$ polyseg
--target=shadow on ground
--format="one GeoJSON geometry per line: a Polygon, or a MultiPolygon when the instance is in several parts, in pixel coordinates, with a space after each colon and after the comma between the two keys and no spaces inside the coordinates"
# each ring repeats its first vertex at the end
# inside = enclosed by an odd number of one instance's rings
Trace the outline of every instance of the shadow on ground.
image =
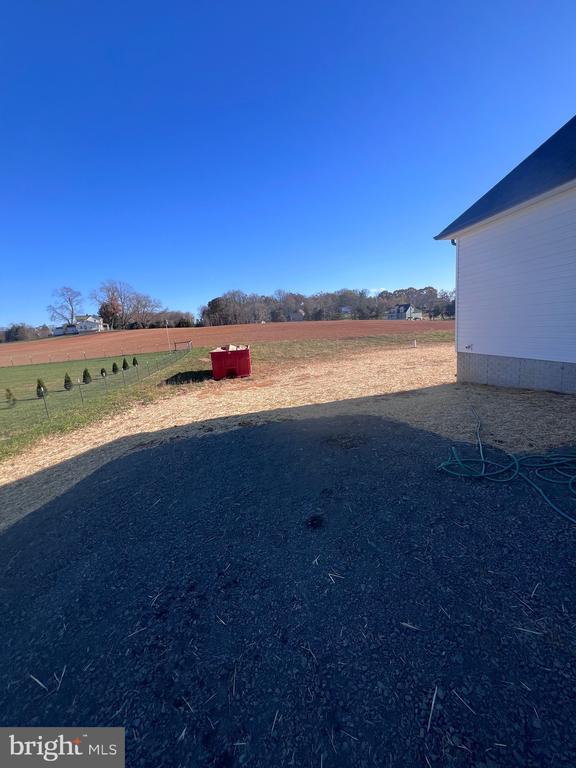
{"type": "Polygon", "coordinates": [[[212,379],[212,372],[211,368],[206,370],[199,370],[179,372],[166,379],[158,386],[167,385],[179,385],[202,382],[207,380],[212,379]]]}
{"type": "Polygon", "coordinates": [[[451,447],[443,437],[399,422],[361,414],[335,415],[325,405],[319,418],[314,407],[294,409],[299,418],[219,432],[180,438],[175,430],[152,435],[164,441],[109,462],[60,497],[14,524],[0,536],[1,589],[0,720],[4,725],[124,725],[127,730],[127,766],[417,766],[551,766],[575,764],[574,701],[575,528],[551,512],[531,490],[518,483],[496,487],[449,477],[436,469],[451,447]]]}

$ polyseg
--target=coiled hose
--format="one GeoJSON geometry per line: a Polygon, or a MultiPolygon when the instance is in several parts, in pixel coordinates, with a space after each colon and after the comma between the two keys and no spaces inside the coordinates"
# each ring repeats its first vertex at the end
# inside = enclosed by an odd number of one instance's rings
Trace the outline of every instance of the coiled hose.
{"type": "Polygon", "coordinates": [[[564,487],[568,492],[569,501],[576,502],[576,449],[571,449],[546,455],[524,455],[506,454],[506,461],[501,462],[486,458],[481,436],[481,424],[479,419],[476,428],[476,438],[479,458],[465,459],[460,457],[455,447],[451,448],[450,457],[439,465],[439,469],[457,477],[467,477],[486,480],[498,483],[505,483],[522,480],[529,484],[554,511],[576,525],[576,518],[558,506],[547,493],[543,484],[548,483],[564,487]]]}

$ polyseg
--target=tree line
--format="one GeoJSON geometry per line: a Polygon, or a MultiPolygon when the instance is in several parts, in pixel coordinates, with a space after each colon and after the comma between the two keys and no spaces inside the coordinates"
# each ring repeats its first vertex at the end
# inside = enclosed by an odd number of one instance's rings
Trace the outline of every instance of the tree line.
{"type": "Polygon", "coordinates": [[[349,319],[385,319],[389,310],[397,304],[412,304],[423,311],[424,317],[431,319],[452,319],[455,314],[455,291],[439,290],[431,286],[422,288],[411,287],[392,291],[382,291],[375,296],[366,290],[343,289],[335,292],[322,292],[307,296],[303,294],[278,290],[272,295],[247,294],[238,290],[233,290],[213,299],[200,309],[199,325],[208,326],[235,324],[307,320],[311,321],[349,319]]]}
{"type": "MultiPolygon", "coordinates": [[[[129,284],[121,281],[107,280],[89,295],[90,303],[98,308],[92,314],[100,316],[110,329],[128,329],[170,327],[191,327],[195,325],[195,318],[191,312],[166,309],[159,300],[136,290],[129,284]]],[[[47,311],[52,321],[62,326],[72,326],[83,311],[85,303],[82,293],[69,286],[64,286],[53,291],[53,302],[47,306],[47,311]]],[[[0,342],[21,341],[49,337],[52,332],[49,326],[45,324],[36,327],[20,321],[0,330],[0,342]]]]}
{"type": "MultiPolygon", "coordinates": [[[[136,290],[129,284],[122,281],[105,280],[96,290],[92,291],[89,298],[98,308],[96,312],[111,329],[129,329],[161,327],[167,325],[175,327],[190,327],[194,325],[194,316],[190,313],[163,308],[159,300],[149,295],[136,290]]],[[[82,310],[83,298],[80,292],[66,286],[54,291],[55,302],[46,307],[52,320],[71,325],[82,310]]]]}
{"type": "MultiPolygon", "coordinates": [[[[234,324],[352,319],[385,319],[389,310],[397,304],[408,303],[422,310],[427,319],[452,319],[455,314],[454,291],[439,290],[431,286],[420,288],[409,287],[392,291],[382,291],[376,295],[366,290],[343,289],[333,292],[322,292],[307,296],[300,293],[278,290],[271,295],[248,294],[238,290],[232,290],[214,298],[200,308],[199,319],[195,319],[193,313],[163,308],[159,300],[136,290],[123,281],[107,280],[88,296],[97,309],[96,313],[110,329],[128,329],[170,327],[210,326],[234,324]]],[[[81,293],[67,285],[54,291],[53,302],[46,308],[52,320],[64,325],[71,325],[83,309],[84,299],[81,293]]],[[[23,323],[15,323],[0,332],[0,342],[18,341],[51,336],[51,330],[46,324],[36,327],[23,323]]]]}

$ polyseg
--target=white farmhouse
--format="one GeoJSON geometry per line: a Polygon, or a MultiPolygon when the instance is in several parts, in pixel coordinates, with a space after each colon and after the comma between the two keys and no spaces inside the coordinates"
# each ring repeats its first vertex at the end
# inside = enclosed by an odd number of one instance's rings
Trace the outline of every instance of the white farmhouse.
{"type": "Polygon", "coordinates": [[[97,315],[77,315],[75,321],[75,325],[78,331],[82,333],[91,332],[101,332],[108,329],[108,326],[103,321],[101,317],[97,315]]]}
{"type": "Polygon", "coordinates": [[[459,381],[576,393],[576,120],[575,116],[435,238],[452,240],[457,249],[456,286],[456,341],[459,381]]]}

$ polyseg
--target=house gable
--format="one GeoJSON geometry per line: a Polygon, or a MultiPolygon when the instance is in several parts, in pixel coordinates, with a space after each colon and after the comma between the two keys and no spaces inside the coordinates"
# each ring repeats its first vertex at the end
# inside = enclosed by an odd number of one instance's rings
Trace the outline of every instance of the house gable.
{"type": "Polygon", "coordinates": [[[453,239],[458,233],[564,185],[576,180],[576,115],[476,202],[436,236],[435,239],[453,239]]]}

